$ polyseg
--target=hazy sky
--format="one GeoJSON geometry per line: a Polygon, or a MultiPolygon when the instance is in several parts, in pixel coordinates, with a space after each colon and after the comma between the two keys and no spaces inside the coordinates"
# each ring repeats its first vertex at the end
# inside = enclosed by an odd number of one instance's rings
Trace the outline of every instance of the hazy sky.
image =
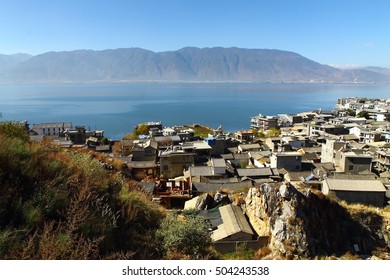
{"type": "Polygon", "coordinates": [[[390,0],[382,0],[222,0],[61,0],[0,0],[0,54],[27,53],[35,55],[49,51],[88,49],[96,50],[135,47],[158,51],[176,50],[186,46],[206,47],[220,46],[224,47],[263,48],[293,51],[321,63],[335,65],[353,65],[390,67],[390,0]]]}

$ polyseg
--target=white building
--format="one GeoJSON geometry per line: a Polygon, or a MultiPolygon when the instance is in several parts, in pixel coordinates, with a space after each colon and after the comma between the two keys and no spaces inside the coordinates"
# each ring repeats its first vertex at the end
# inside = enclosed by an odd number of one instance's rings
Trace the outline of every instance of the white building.
{"type": "Polygon", "coordinates": [[[66,130],[69,130],[73,129],[72,123],[68,122],[66,123],[62,122],[64,123],[49,123],[33,124],[32,126],[32,130],[39,135],[54,136],[58,136],[66,130]]]}

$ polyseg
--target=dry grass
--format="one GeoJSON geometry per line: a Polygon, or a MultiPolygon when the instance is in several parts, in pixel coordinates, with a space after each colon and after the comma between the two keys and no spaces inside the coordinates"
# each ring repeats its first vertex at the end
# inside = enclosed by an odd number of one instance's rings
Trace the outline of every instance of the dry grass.
{"type": "Polygon", "coordinates": [[[345,208],[346,208],[352,217],[358,220],[365,219],[367,224],[374,223],[379,223],[378,219],[383,221],[381,222],[388,225],[390,225],[390,207],[388,206],[384,208],[375,207],[361,204],[349,204],[344,201],[343,201],[339,203],[341,205],[345,208]]]}
{"type": "Polygon", "coordinates": [[[362,258],[360,256],[349,251],[347,252],[338,259],[342,260],[361,260],[362,258]]]}
{"type": "Polygon", "coordinates": [[[126,179],[116,172],[106,172],[98,160],[105,162],[108,160],[107,156],[84,149],[76,150],[60,149],[49,141],[42,143],[31,143],[21,138],[12,138],[0,134],[0,259],[84,259],[149,258],[159,256],[155,244],[153,237],[164,214],[161,208],[152,203],[150,197],[143,193],[129,187],[126,179]]]}
{"type": "Polygon", "coordinates": [[[257,260],[268,259],[269,256],[272,255],[272,250],[267,246],[265,247],[264,247],[260,249],[255,253],[254,258],[255,259],[257,260]]]}

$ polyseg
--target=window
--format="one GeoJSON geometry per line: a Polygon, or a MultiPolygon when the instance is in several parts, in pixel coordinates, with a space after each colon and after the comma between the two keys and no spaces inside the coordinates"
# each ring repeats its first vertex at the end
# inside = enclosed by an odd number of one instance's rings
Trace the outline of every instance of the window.
{"type": "Polygon", "coordinates": [[[354,166],[352,165],[351,164],[348,168],[349,172],[350,171],[354,170],[354,166]]]}

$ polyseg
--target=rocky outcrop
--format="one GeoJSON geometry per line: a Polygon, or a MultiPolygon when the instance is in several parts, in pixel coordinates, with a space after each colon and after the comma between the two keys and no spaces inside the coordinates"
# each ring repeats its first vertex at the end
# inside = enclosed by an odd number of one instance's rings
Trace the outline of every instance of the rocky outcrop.
{"type": "Polygon", "coordinates": [[[210,194],[206,193],[196,197],[189,201],[189,203],[186,203],[185,209],[188,209],[205,210],[214,208],[220,205],[224,205],[232,203],[228,195],[220,192],[218,192],[214,195],[214,199],[210,194]]]}
{"type": "Polygon", "coordinates": [[[269,247],[272,254],[269,258],[306,259],[311,259],[324,256],[341,256],[348,252],[371,255],[375,248],[389,249],[388,237],[386,233],[386,226],[382,216],[374,213],[366,213],[365,219],[362,215],[351,215],[350,211],[335,201],[329,200],[320,192],[307,189],[299,190],[290,185],[281,185],[263,184],[248,191],[245,203],[245,211],[257,233],[261,236],[270,235],[269,247]],[[376,221],[372,228],[366,224],[369,216],[371,221],[376,221]]]}

